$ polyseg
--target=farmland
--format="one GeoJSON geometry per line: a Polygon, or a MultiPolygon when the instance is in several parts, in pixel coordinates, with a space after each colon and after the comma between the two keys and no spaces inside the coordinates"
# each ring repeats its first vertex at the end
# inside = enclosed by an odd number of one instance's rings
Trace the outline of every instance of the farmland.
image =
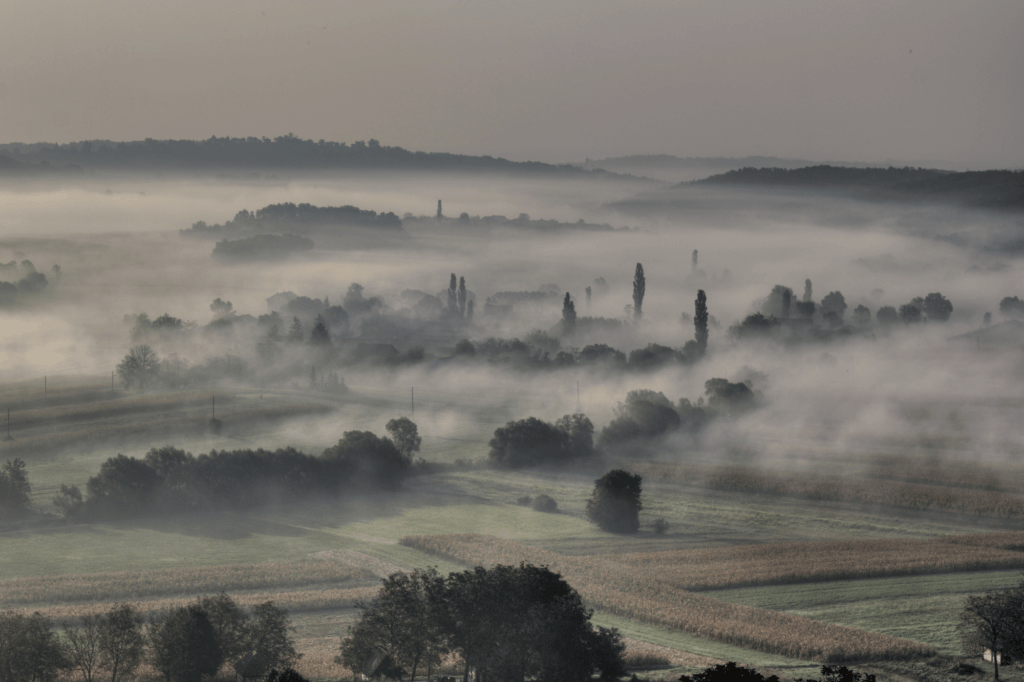
{"type": "MultiPolygon", "coordinates": [[[[639,535],[611,537],[585,521],[583,507],[599,468],[502,472],[468,465],[407,479],[402,490],[374,495],[350,494],[336,500],[271,501],[251,509],[73,525],[19,525],[0,532],[0,607],[40,611],[58,620],[103,611],[116,601],[134,601],[147,613],[187,602],[198,595],[227,591],[243,606],[271,599],[292,612],[305,675],[322,680],[343,674],[333,662],[339,638],[355,619],[354,603],[373,596],[378,578],[391,570],[436,567],[444,573],[477,563],[544,563],[563,573],[596,611],[595,622],[621,628],[635,651],[661,656],[677,669],[692,670],[719,660],[737,660],[792,676],[813,675],[815,661],[902,661],[960,653],[953,622],[964,594],[1016,584],[1024,535],[1006,525],[1006,515],[930,506],[906,515],[900,505],[801,494],[792,487],[800,476],[786,473],[789,488],[766,491],[721,484],[722,480],[778,480],[754,469],[620,462],[645,473],[645,510],[639,535]],[[516,504],[517,497],[544,493],[557,499],[559,512],[547,515],[516,504]],[[670,531],[660,536],[649,530],[652,519],[666,518],[670,531]]],[[[54,423],[86,426],[111,418],[133,422],[131,438],[97,431],[83,449],[67,448],[56,458],[25,454],[39,505],[60,481],[81,483],[114,448],[138,456],[148,447],[177,441],[191,449],[285,445],[297,433],[313,448],[329,445],[345,428],[375,428],[381,407],[401,408],[401,397],[370,390],[340,397],[225,392],[217,407],[227,425],[259,408],[266,426],[243,435],[143,429],[190,410],[198,426],[205,419],[207,395],[190,393],[112,396],[88,387],[40,405],[36,397],[23,398],[25,428],[17,442],[54,423]],[[342,407],[340,423],[327,430],[324,423],[342,407]]],[[[488,430],[503,417],[482,415],[478,427],[453,431],[433,419],[460,403],[448,396],[419,408],[426,455],[439,462],[480,459],[488,430]]],[[[947,490],[991,490],[992,479],[943,481],[947,490]]],[[[941,469],[918,477],[924,485],[935,485],[950,473],[941,469]]],[[[1016,495],[1016,477],[1007,476],[997,486],[1006,496],[1016,495]]]]}

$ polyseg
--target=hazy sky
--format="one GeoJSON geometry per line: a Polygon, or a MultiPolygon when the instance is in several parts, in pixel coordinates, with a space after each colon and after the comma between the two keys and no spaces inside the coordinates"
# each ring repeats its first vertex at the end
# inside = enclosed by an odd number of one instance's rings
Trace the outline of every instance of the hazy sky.
{"type": "Polygon", "coordinates": [[[283,135],[348,142],[371,138],[412,149],[498,155],[520,160],[566,161],[635,153],[668,153],[683,156],[775,155],[819,160],[928,162],[967,167],[1024,167],[1024,2],[1013,0],[806,2],[604,2],[600,0],[373,2],[212,2],[208,0],[51,2],[4,0],[0,5],[0,142],[283,135]]]}

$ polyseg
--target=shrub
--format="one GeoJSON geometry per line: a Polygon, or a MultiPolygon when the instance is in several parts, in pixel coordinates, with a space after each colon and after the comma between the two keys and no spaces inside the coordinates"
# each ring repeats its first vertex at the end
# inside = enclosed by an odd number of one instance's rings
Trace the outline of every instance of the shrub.
{"type": "Polygon", "coordinates": [[[551,513],[557,512],[557,502],[551,497],[545,494],[538,494],[533,500],[531,504],[531,508],[536,511],[551,513]]]}
{"type": "Polygon", "coordinates": [[[654,521],[653,525],[653,529],[656,535],[665,535],[669,527],[669,523],[663,518],[659,518],[654,521]]]}

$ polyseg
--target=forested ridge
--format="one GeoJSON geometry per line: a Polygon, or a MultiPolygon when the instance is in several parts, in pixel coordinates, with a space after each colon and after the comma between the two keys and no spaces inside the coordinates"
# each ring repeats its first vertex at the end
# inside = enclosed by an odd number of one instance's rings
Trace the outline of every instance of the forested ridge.
{"type": "Polygon", "coordinates": [[[941,200],[977,207],[1024,209],[1024,171],[996,170],[961,172],[910,167],[898,168],[856,168],[819,165],[795,169],[773,168],[747,168],[733,170],[685,185],[701,184],[720,185],[744,185],[841,190],[852,190],[863,198],[920,200],[941,200]]]}
{"type": "Polygon", "coordinates": [[[586,171],[570,165],[556,165],[530,161],[520,162],[489,156],[475,156],[437,152],[410,151],[396,146],[384,146],[374,139],[351,143],[305,140],[289,134],[275,138],[261,137],[232,138],[215,136],[205,140],[158,140],[124,141],[96,140],[65,143],[11,143],[0,145],[0,171],[23,172],[72,168],[112,170],[207,171],[309,170],[313,171],[358,169],[363,170],[498,171],[507,173],[570,176],[608,175],[607,170],[586,171]]]}

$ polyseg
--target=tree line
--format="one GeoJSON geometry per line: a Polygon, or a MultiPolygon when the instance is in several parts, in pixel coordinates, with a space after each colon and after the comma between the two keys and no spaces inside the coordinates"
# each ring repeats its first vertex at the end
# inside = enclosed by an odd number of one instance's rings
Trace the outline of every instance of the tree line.
{"type": "Polygon", "coordinates": [[[9,611],[0,613],[0,682],[49,682],[72,675],[89,682],[106,673],[112,682],[130,681],[141,664],[147,661],[170,682],[198,682],[204,677],[216,675],[225,664],[236,666],[245,663],[247,676],[265,678],[272,670],[286,670],[302,657],[295,649],[289,612],[268,601],[255,606],[251,612],[239,607],[229,595],[222,594],[195,599],[192,603],[153,614],[146,620],[137,605],[120,603],[101,614],[86,615],[76,621],[63,620],[57,627],[52,620],[37,612],[31,614],[9,611]]]}
{"type": "Polygon", "coordinates": [[[380,437],[370,431],[347,431],[336,445],[325,449],[318,457],[288,447],[276,450],[250,449],[211,452],[197,456],[173,446],[152,449],[141,459],[120,454],[105,461],[97,474],[88,479],[85,497],[77,486],[62,485],[53,502],[66,519],[86,521],[155,512],[176,512],[216,508],[243,508],[293,496],[328,495],[367,487],[379,489],[397,486],[412,467],[414,453],[419,451],[421,441],[415,423],[402,416],[388,422],[386,427],[392,437],[380,437]]]}

